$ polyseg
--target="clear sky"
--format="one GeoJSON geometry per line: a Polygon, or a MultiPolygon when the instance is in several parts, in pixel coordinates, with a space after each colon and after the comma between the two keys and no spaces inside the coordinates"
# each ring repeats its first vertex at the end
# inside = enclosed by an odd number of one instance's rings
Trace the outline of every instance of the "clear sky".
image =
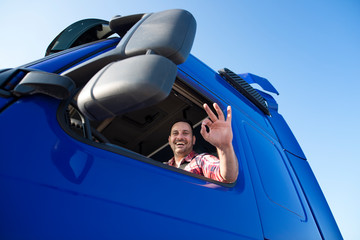
{"type": "Polygon", "coordinates": [[[359,205],[360,191],[360,158],[357,151],[360,147],[359,107],[360,69],[360,0],[304,0],[300,1],[278,0],[153,0],[126,0],[76,1],[72,0],[52,1],[46,0],[40,1],[0,0],[1,39],[0,52],[0,68],[14,67],[42,57],[48,45],[57,34],[73,22],[86,18],[101,18],[109,21],[114,15],[126,15],[145,12],[154,12],[167,9],[180,8],[190,11],[197,20],[197,33],[192,53],[215,70],[226,67],[238,73],[250,72],[269,79],[281,94],[276,97],[279,104],[279,111],[286,119],[302,147],[319,182],[345,239],[360,239],[360,209],[359,205]]]}

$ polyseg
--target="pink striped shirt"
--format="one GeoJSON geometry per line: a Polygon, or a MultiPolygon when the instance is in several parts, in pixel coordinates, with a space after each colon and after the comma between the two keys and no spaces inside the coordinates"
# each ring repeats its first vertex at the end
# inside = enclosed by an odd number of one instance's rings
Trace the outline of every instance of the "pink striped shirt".
{"type": "MultiPolygon", "coordinates": [[[[181,168],[187,171],[200,175],[202,175],[208,178],[222,182],[226,181],[222,178],[222,177],[220,173],[220,160],[216,157],[212,155],[205,153],[201,154],[197,154],[194,150],[181,160],[179,168],[181,168]]],[[[173,157],[167,162],[165,163],[171,166],[176,166],[175,162],[175,158],[173,157]]]]}

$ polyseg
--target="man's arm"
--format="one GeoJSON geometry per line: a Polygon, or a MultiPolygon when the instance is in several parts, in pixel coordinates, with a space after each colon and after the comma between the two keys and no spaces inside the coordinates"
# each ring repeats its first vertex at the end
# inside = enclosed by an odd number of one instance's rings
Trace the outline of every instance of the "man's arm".
{"type": "Polygon", "coordinates": [[[238,176],[238,161],[234,151],[233,144],[232,145],[233,134],[231,125],[232,115],[231,107],[229,105],[227,108],[227,116],[226,121],[223,113],[218,104],[214,103],[213,105],[216,111],[218,116],[214,114],[207,104],[204,104],[203,106],[209,117],[209,119],[205,119],[202,123],[201,129],[201,133],[204,139],[217,148],[218,153],[220,162],[220,173],[224,180],[230,183],[235,182],[238,176]],[[206,125],[209,129],[208,133],[206,130],[206,125]]]}

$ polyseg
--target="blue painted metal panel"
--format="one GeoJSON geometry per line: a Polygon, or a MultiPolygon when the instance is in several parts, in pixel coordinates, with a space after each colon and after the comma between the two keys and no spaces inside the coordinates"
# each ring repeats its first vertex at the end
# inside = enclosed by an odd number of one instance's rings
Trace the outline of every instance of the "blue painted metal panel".
{"type": "Polygon", "coordinates": [[[305,198],[293,173],[285,154],[282,152],[279,144],[267,134],[254,126],[249,126],[249,123],[243,122],[243,129],[246,133],[248,139],[244,139],[244,149],[248,163],[256,197],[265,238],[268,239],[321,239],[319,232],[305,198]]]}
{"type": "Polygon", "coordinates": [[[248,175],[238,187],[230,188],[224,187],[113,153],[83,143],[71,138],[60,127],[56,119],[56,111],[59,101],[43,96],[24,97],[0,115],[0,126],[11,125],[0,140],[0,151],[2,155],[0,163],[0,191],[5,198],[0,198],[1,214],[0,234],[4,237],[11,237],[33,236],[39,239],[55,239],[79,237],[84,238],[102,237],[104,230],[110,239],[132,236],[136,238],[143,238],[150,235],[155,237],[177,239],[200,237],[208,234],[207,239],[262,239],[262,233],[255,201],[248,175]],[[182,231],[175,236],[171,226],[175,226],[182,231]],[[12,133],[14,128],[21,136],[12,133]],[[20,234],[15,228],[23,229],[20,234]]]}
{"type": "Polygon", "coordinates": [[[306,197],[308,203],[319,227],[319,229],[324,239],[342,239],[342,237],[339,229],[328,205],[324,196],[310,167],[308,162],[290,153],[286,153],[290,161],[298,179],[301,184],[302,189],[306,197]]]}
{"type": "Polygon", "coordinates": [[[4,107],[5,107],[13,101],[13,98],[4,98],[0,97],[0,114],[4,107]]]}
{"type": "Polygon", "coordinates": [[[250,84],[255,83],[256,83],[262,87],[265,90],[276,94],[279,95],[278,91],[275,88],[266,78],[260,77],[254,74],[248,73],[245,73],[241,74],[237,74],[243,79],[250,84]]]}
{"type": "Polygon", "coordinates": [[[270,95],[259,90],[257,90],[261,96],[265,99],[269,109],[273,109],[272,110],[277,112],[278,110],[278,104],[274,98],[270,95]]]}
{"type": "Polygon", "coordinates": [[[305,155],[300,146],[294,135],[288,125],[284,119],[281,115],[274,111],[271,111],[271,117],[268,117],[268,119],[271,124],[276,132],[277,135],[280,142],[284,149],[300,157],[301,158],[306,159],[305,155]]]}
{"type": "Polygon", "coordinates": [[[299,216],[300,219],[304,219],[304,211],[297,192],[295,188],[288,169],[286,166],[285,160],[281,153],[281,148],[279,149],[275,142],[270,138],[258,131],[253,127],[245,123],[244,127],[247,137],[249,140],[252,154],[256,164],[256,169],[260,178],[263,188],[269,200],[289,211],[299,216]]]}
{"type": "Polygon", "coordinates": [[[88,57],[93,57],[110,50],[116,47],[116,45],[121,39],[115,38],[116,39],[111,39],[94,44],[88,45],[77,50],[78,51],[67,52],[56,57],[52,55],[43,59],[47,61],[36,62],[33,64],[30,63],[28,67],[34,69],[50,72],[56,72],[69,64],[74,63],[72,62],[78,61],[76,64],[79,64],[84,61],[88,59],[88,57]],[[98,52],[94,55],[92,54],[89,56],[87,55],[93,52],[98,52]],[[104,49],[102,52],[98,50],[104,49]],[[81,59],[79,62],[77,59],[81,59]]]}

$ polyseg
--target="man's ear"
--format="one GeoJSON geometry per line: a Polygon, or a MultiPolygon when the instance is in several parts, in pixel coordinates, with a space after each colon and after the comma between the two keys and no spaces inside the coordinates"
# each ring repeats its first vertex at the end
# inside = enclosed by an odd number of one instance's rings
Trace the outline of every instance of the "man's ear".
{"type": "Polygon", "coordinates": [[[196,139],[195,135],[193,135],[193,145],[195,145],[196,139]]]}
{"type": "Polygon", "coordinates": [[[168,143],[170,144],[171,143],[170,139],[170,135],[168,138],[168,143]]]}

